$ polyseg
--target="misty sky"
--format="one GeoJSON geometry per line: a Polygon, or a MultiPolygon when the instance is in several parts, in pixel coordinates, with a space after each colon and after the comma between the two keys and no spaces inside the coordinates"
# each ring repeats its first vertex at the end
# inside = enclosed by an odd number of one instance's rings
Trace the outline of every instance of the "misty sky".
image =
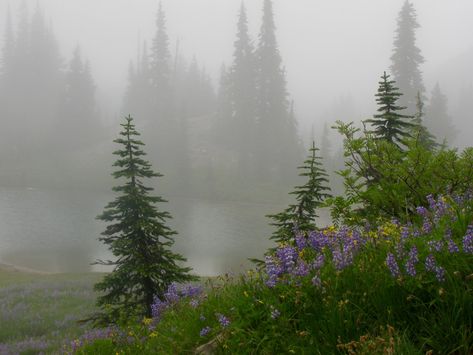
{"type": "MultiPolygon", "coordinates": [[[[287,72],[289,90],[295,101],[296,113],[303,129],[312,121],[321,119],[337,97],[352,95],[361,117],[348,117],[344,120],[366,118],[375,107],[374,96],[380,74],[389,68],[396,18],[404,0],[274,0],[279,44],[287,72]]],[[[103,110],[109,118],[115,118],[120,111],[129,62],[136,57],[138,39],[150,41],[154,34],[158,0],[38,0],[46,15],[52,23],[64,59],[69,59],[74,47],[79,43],[84,54],[90,61],[103,110]]],[[[446,92],[456,94],[460,87],[473,82],[471,69],[468,77],[456,76],[461,82],[448,82],[449,70],[455,70],[455,59],[473,51],[473,0],[413,0],[421,27],[418,31],[418,44],[426,60],[423,69],[428,93],[438,79],[446,92]]],[[[176,39],[180,39],[182,53],[189,58],[195,55],[217,82],[221,62],[230,63],[235,35],[237,15],[241,0],[162,0],[167,15],[168,31],[174,51],[176,39]]],[[[260,25],[262,0],[246,0],[251,31],[255,39],[260,25]]],[[[2,38],[8,2],[15,17],[21,0],[0,0],[0,31],[2,38]]],[[[36,6],[37,0],[27,0],[31,11],[36,6]]]]}

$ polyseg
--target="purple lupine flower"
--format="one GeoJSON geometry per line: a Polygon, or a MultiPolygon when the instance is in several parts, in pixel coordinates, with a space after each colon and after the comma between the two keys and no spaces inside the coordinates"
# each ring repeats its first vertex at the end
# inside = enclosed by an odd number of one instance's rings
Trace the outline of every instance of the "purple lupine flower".
{"type": "Polygon", "coordinates": [[[203,290],[202,286],[198,285],[187,284],[183,289],[182,288],[181,295],[184,297],[195,297],[200,295],[201,293],[202,295],[203,290]]]}
{"type": "Polygon", "coordinates": [[[280,262],[280,266],[281,266],[283,270],[281,271],[285,272],[289,272],[292,270],[295,265],[298,255],[297,251],[291,246],[283,246],[285,247],[279,248],[276,252],[276,254],[280,262]]]}
{"type": "Polygon", "coordinates": [[[418,214],[423,217],[426,218],[427,218],[428,214],[428,210],[425,207],[421,206],[419,207],[417,207],[416,210],[417,214],[418,214]]]}
{"type": "Polygon", "coordinates": [[[175,284],[174,282],[169,285],[167,290],[164,294],[164,296],[165,300],[169,303],[174,303],[178,302],[180,298],[178,292],[176,282],[175,284]]]}
{"type": "Polygon", "coordinates": [[[441,241],[432,240],[427,243],[429,247],[429,251],[434,252],[441,252],[443,248],[445,242],[441,241]]]}
{"type": "Polygon", "coordinates": [[[445,269],[443,267],[437,266],[436,268],[435,266],[435,271],[436,277],[439,282],[444,282],[445,280],[445,269]]]}
{"type": "Polygon", "coordinates": [[[303,233],[297,233],[295,237],[295,240],[298,250],[302,250],[306,247],[307,243],[307,239],[303,233]]]}
{"type": "Polygon", "coordinates": [[[455,242],[451,239],[448,242],[448,250],[451,254],[460,252],[459,251],[459,248],[455,242]]]}
{"type": "Polygon", "coordinates": [[[195,309],[196,308],[199,306],[199,301],[197,299],[193,299],[189,301],[189,305],[193,308],[195,309]]]}
{"type": "Polygon", "coordinates": [[[432,230],[432,225],[431,221],[427,218],[424,218],[422,228],[422,232],[425,234],[429,234],[432,230]]]}
{"type": "Polygon", "coordinates": [[[217,317],[220,324],[223,328],[225,328],[229,326],[231,322],[230,321],[225,315],[221,314],[216,314],[217,317]]]}
{"type": "Polygon", "coordinates": [[[281,269],[280,268],[276,263],[272,256],[266,256],[265,259],[265,263],[266,273],[268,277],[268,280],[266,281],[266,285],[271,288],[275,286],[277,282],[278,278],[281,273],[281,269]]]}
{"type": "Polygon", "coordinates": [[[321,252],[324,247],[329,245],[330,243],[329,239],[327,235],[320,231],[311,231],[309,234],[309,242],[312,248],[313,249],[317,252],[321,252]]]}
{"type": "Polygon", "coordinates": [[[436,262],[435,257],[431,254],[430,254],[426,257],[425,264],[425,269],[428,271],[434,271],[436,267],[436,262]]]}
{"type": "Polygon", "coordinates": [[[315,259],[311,266],[313,270],[318,270],[322,268],[325,262],[325,255],[323,254],[319,254],[315,259]]]}
{"type": "Polygon", "coordinates": [[[468,228],[467,234],[464,236],[463,241],[463,251],[468,254],[473,254],[473,226],[470,225],[468,228]]]}
{"type": "Polygon", "coordinates": [[[404,240],[401,239],[395,246],[395,249],[396,255],[398,259],[402,259],[404,258],[406,253],[405,248],[405,244],[404,240]]]}
{"type": "Polygon", "coordinates": [[[416,246],[412,246],[412,247],[409,253],[405,266],[407,274],[411,276],[411,277],[415,277],[416,275],[416,271],[415,266],[418,262],[419,261],[418,256],[418,250],[416,246]]]}
{"type": "Polygon", "coordinates": [[[296,267],[293,272],[293,275],[301,277],[304,277],[308,275],[310,270],[309,269],[309,265],[308,267],[307,263],[302,260],[299,260],[296,267]]]}
{"type": "Polygon", "coordinates": [[[342,270],[346,265],[345,266],[345,261],[342,252],[338,249],[337,249],[333,251],[332,256],[332,261],[337,271],[338,270],[342,270]]]}
{"type": "Polygon", "coordinates": [[[401,234],[400,239],[401,241],[405,241],[405,240],[409,239],[410,234],[410,230],[409,227],[405,226],[404,225],[401,229],[401,234]]]}
{"type": "Polygon", "coordinates": [[[386,260],[386,264],[388,267],[393,277],[396,278],[401,276],[400,272],[399,267],[396,260],[394,255],[392,253],[388,253],[386,260]]]}
{"type": "Polygon", "coordinates": [[[169,307],[169,303],[166,301],[162,301],[157,297],[155,297],[154,300],[153,304],[151,306],[152,313],[152,317],[158,320],[159,320],[164,311],[169,307]]]}
{"type": "Polygon", "coordinates": [[[427,202],[428,200],[430,210],[434,210],[436,206],[436,204],[435,199],[434,199],[432,194],[430,194],[426,196],[427,202]]]}
{"type": "Polygon", "coordinates": [[[200,337],[204,337],[208,335],[211,331],[211,328],[209,326],[205,326],[207,327],[202,328],[200,332],[200,337]]]}

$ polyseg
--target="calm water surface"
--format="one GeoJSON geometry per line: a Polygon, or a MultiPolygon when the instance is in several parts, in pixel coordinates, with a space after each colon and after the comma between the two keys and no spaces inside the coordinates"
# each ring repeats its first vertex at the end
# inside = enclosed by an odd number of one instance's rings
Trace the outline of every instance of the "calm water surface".
{"type": "MultiPolygon", "coordinates": [[[[31,189],[0,189],[0,262],[7,263],[40,270],[60,272],[99,271],[101,267],[89,265],[96,259],[108,259],[112,256],[97,238],[106,225],[94,219],[115,196],[111,193],[58,191],[31,189]]],[[[272,244],[267,240],[271,232],[266,214],[280,211],[285,206],[221,202],[214,202],[194,199],[170,198],[170,202],[160,205],[174,216],[169,224],[179,233],[175,238],[174,250],[185,256],[196,273],[202,275],[213,275],[230,271],[237,272],[251,264],[246,259],[255,257],[261,258],[264,251],[272,244]]]]}

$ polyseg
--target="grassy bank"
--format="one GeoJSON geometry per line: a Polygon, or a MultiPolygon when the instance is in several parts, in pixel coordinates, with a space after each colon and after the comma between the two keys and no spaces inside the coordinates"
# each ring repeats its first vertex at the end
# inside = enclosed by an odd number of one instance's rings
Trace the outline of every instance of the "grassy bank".
{"type": "Polygon", "coordinates": [[[89,326],[80,326],[77,321],[94,310],[96,296],[93,291],[93,284],[100,278],[101,274],[90,273],[84,274],[49,274],[23,270],[8,266],[0,265],[0,354],[36,354],[40,352],[49,353],[60,351],[62,345],[86,332],[89,326]]]}

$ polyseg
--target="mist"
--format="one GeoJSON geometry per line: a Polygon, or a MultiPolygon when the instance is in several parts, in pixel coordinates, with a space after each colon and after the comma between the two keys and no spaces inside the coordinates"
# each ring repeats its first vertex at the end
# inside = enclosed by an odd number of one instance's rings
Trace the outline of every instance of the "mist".
{"type": "MultiPolygon", "coordinates": [[[[331,153],[339,158],[325,157],[333,189],[341,194],[344,186],[334,172],[343,167],[340,135],[330,128],[336,120],[360,122],[372,116],[376,110],[375,95],[381,73],[390,70],[398,14],[404,1],[348,1],[276,0],[273,5],[276,41],[286,82],[287,104],[295,121],[294,136],[299,144],[281,166],[262,178],[239,160],[254,153],[239,149],[250,141],[223,142],[215,128],[222,80],[222,67],[231,68],[241,0],[162,0],[171,64],[178,82],[176,92],[174,122],[167,126],[153,123],[143,105],[130,104],[130,72],[139,72],[141,63],[149,57],[155,35],[159,2],[148,0],[136,2],[129,0],[78,1],[44,0],[36,2],[0,0],[0,48],[7,48],[8,27],[16,37],[22,22],[21,11],[27,11],[22,20],[34,25],[35,13],[56,51],[57,82],[44,78],[44,83],[15,82],[20,92],[14,95],[15,88],[6,88],[10,96],[0,109],[4,122],[2,168],[0,183],[6,191],[29,189],[63,190],[66,202],[72,198],[71,191],[100,191],[100,198],[80,202],[80,216],[85,210],[91,222],[100,211],[98,200],[104,204],[114,183],[111,177],[114,143],[122,118],[130,113],[135,118],[138,129],[142,130],[150,163],[165,176],[152,184],[171,201],[169,206],[174,214],[185,215],[185,202],[172,203],[174,198],[211,202],[204,208],[212,215],[212,203],[229,206],[233,203],[261,205],[257,215],[259,253],[267,246],[265,215],[277,210],[292,199],[286,194],[298,181],[296,168],[304,158],[311,139],[320,147],[327,138],[331,153]],[[83,99],[90,103],[86,111],[84,104],[57,103],[65,86],[63,82],[75,64],[86,75],[83,99]],[[42,113],[32,121],[34,107],[41,107],[42,113]],[[39,92],[21,93],[21,84],[39,92]],[[72,118],[67,125],[61,117],[72,118]]],[[[473,4],[469,1],[418,0],[413,3],[420,26],[416,32],[416,43],[425,59],[421,67],[425,88],[426,106],[437,83],[446,100],[448,113],[456,132],[449,145],[462,148],[469,144],[470,120],[468,109],[472,92],[473,75],[470,69],[473,58],[472,22],[473,4]]],[[[249,35],[253,46],[257,47],[262,23],[263,1],[246,1],[245,5],[249,35]]],[[[3,237],[15,252],[5,252],[0,256],[12,262],[26,263],[15,244],[15,234],[21,232],[7,223],[3,237]]],[[[21,217],[23,207],[6,202],[5,206],[21,217]]],[[[42,216],[38,222],[47,229],[55,216],[42,216]]],[[[175,219],[175,227],[193,234],[188,225],[175,219]]],[[[87,234],[98,233],[101,227],[90,222],[87,234]]],[[[94,259],[89,251],[95,248],[93,241],[85,258],[94,259]]],[[[67,234],[66,226],[56,233],[60,236],[67,234]]],[[[241,232],[230,237],[241,241],[241,232]]],[[[179,249],[184,250],[185,243],[176,242],[179,249]]],[[[31,239],[41,240],[33,231],[31,239]]],[[[205,273],[217,272],[207,267],[205,273]]],[[[86,235],[88,241],[96,236],[86,235]]],[[[241,211],[232,214],[241,217],[241,211]]]]}

